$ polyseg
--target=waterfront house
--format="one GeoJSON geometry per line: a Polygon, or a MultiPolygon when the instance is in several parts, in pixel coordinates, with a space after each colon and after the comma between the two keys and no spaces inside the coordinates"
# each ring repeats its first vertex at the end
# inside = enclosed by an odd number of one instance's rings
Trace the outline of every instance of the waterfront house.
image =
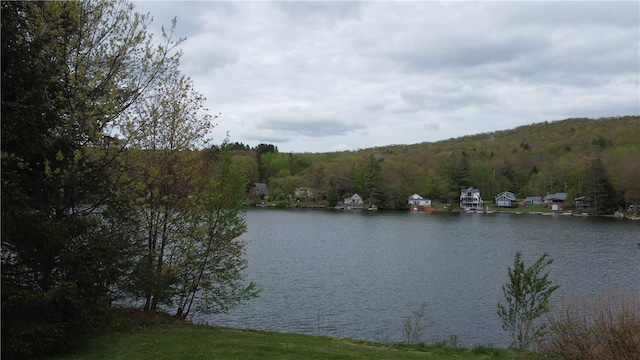
{"type": "Polygon", "coordinates": [[[593,206],[592,204],[591,197],[587,196],[582,196],[575,198],[576,211],[579,212],[587,212],[591,210],[593,206]]]}
{"type": "Polygon", "coordinates": [[[408,202],[409,207],[411,211],[432,211],[436,210],[432,207],[432,201],[429,199],[425,199],[421,196],[417,194],[414,194],[409,197],[408,202]]]}
{"type": "Polygon", "coordinates": [[[514,207],[512,206],[516,203],[516,199],[515,196],[512,192],[506,191],[499,194],[495,197],[495,205],[499,207],[514,207]]]}
{"type": "Polygon", "coordinates": [[[249,198],[258,199],[263,200],[268,197],[268,189],[265,183],[254,183],[252,187],[249,192],[249,198]]]}
{"type": "Polygon", "coordinates": [[[337,204],[335,208],[338,209],[345,209],[349,210],[354,209],[364,209],[364,203],[362,198],[356,193],[355,194],[348,198],[343,199],[342,201],[337,204]]]}
{"type": "Polygon", "coordinates": [[[314,193],[309,187],[303,186],[304,187],[300,187],[295,190],[294,191],[294,197],[296,200],[300,200],[305,201],[310,198],[314,197],[314,193]]]}
{"type": "Polygon", "coordinates": [[[483,210],[483,201],[481,198],[479,189],[471,188],[461,190],[460,199],[460,207],[465,210],[483,210]]]}
{"type": "Polygon", "coordinates": [[[537,205],[541,205],[542,203],[542,197],[540,196],[533,196],[531,197],[526,197],[524,204],[526,206],[537,205]]]}
{"type": "Polygon", "coordinates": [[[543,202],[545,205],[553,210],[561,210],[564,206],[566,201],[567,193],[562,193],[558,192],[560,193],[548,194],[543,198],[543,202]]]}

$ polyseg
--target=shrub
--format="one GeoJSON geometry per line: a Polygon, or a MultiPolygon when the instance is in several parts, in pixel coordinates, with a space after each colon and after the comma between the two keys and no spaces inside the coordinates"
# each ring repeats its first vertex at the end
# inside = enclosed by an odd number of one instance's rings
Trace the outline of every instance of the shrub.
{"type": "Polygon", "coordinates": [[[421,343],[422,338],[424,329],[432,323],[423,324],[427,304],[423,303],[419,308],[413,311],[413,316],[405,318],[405,321],[403,330],[403,334],[406,344],[410,345],[415,344],[421,343]]]}
{"type": "Polygon", "coordinates": [[[610,291],[605,294],[594,298],[570,301],[568,305],[561,306],[559,310],[554,310],[549,318],[550,330],[545,344],[540,345],[543,350],[568,358],[593,359],[640,359],[640,299],[637,295],[621,292],[617,295],[610,291]]]}
{"type": "Polygon", "coordinates": [[[74,284],[67,283],[48,292],[37,292],[32,290],[3,288],[3,296],[7,296],[8,300],[3,299],[2,310],[2,359],[10,359],[33,358],[48,354],[58,353],[78,345],[93,331],[101,326],[104,319],[104,313],[96,310],[100,305],[89,306],[82,297],[74,284]]]}
{"type": "Polygon", "coordinates": [[[532,265],[527,267],[522,260],[520,251],[515,253],[513,268],[508,268],[509,282],[502,287],[507,304],[498,303],[498,314],[502,320],[502,328],[509,333],[512,339],[512,346],[519,348],[528,348],[532,342],[544,335],[546,325],[533,323],[548,311],[548,302],[551,295],[560,286],[552,285],[552,281],[548,279],[548,273],[541,275],[542,271],[554,261],[545,253],[532,265]]]}

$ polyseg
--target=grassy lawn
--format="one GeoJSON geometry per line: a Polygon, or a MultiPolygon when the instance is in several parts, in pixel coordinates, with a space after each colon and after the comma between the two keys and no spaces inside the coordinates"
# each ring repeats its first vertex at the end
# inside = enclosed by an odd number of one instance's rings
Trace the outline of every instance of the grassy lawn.
{"type": "Polygon", "coordinates": [[[538,353],[481,347],[471,349],[447,347],[443,345],[421,346],[413,346],[382,344],[344,339],[293,334],[232,329],[184,324],[164,324],[140,330],[103,335],[91,341],[84,347],[72,353],[50,359],[70,359],[85,360],[112,359],[116,360],[143,359],[157,360],[168,359],[544,359],[543,355],[538,353]]]}

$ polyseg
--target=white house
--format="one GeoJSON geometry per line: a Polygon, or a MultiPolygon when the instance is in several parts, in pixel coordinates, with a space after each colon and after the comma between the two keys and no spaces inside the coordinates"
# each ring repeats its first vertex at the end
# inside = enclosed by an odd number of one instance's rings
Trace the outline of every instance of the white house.
{"type": "Polygon", "coordinates": [[[417,194],[414,194],[409,197],[408,202],[409,205],[420,206],[431,206],[432,202],[430,199],[425,199],[421,196],[417,194]]]}
{"type": "Polygon", "coordinates": [[[344,200],[344,204],[347,209],[363,209],[363,199],[356,193],[349,198],[345,198],[344,200]]]}
{"type": "Polygon", "coordinates": [[[409,197],[408,202],[408,203],[410,210],[415,211],[425,211],[433,209],[432,206],[432,201],[429,199],[425,199],[421,196],[417,194],[414,194],[409,197]]]}
{"type": "Polygon", "coordinates": [[[470,188],[461,190],[460,201],[460,207],[465,210],[483,210],[483,201],[481,198],[479,189],[470,188]]]}

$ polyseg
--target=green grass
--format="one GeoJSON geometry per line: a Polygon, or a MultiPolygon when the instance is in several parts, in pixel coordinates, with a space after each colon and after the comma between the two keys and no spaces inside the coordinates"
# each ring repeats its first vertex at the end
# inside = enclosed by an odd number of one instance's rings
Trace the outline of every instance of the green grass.
{"type": "Polygon", "coordinates": [[[319,336],[233,329],[176,323],[156,325],[146,328],[123,332],[116,332],[103,335],[87,343],[84,347],[66,355],[48,358],[52,359],[68,359],[87,360],[110,359],[116,360],[143,359],[161,360],[166,359],[541,359],[545,358],[542,354],[533,352],[509,350],[483,346],[470,349],[462,348],[451,348],[441,344],[429,346],[408,346],[396,344],[383,344],[319,336]]]}

